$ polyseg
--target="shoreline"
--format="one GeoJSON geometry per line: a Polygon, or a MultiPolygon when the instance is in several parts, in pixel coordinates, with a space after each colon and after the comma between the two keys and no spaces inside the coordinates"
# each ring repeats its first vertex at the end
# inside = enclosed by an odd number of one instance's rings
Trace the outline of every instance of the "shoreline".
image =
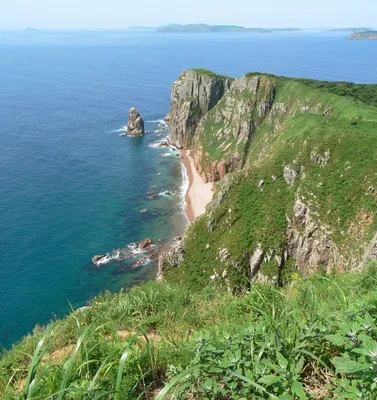
{"type": "Polygon", "coordinates": [[[189,183],[185,196],[186,207],[185,212],[187,218],[191,223],[200,215],[204,214],[206,205],[212,200],[214,184],[212,183],[205,183],[195,168],[194,161],[190,155],[190,150],[181,150],[181,159],[186,171],[189,183]]]}

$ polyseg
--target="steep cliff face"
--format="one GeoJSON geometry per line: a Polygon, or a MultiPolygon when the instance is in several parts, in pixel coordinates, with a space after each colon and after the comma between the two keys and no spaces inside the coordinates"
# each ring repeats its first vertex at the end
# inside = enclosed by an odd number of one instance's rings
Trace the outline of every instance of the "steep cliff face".
{"type": "Polygon", "coordinates": [[[183,72],[179,79],[172,86],[169,132],[169,139],[172,144],[179,148],[191,148],[193,139],[197,125],[201,118],[218,103],[230,86],[232,79],[220,76],[212,73],[206,70],[188,70],[183,72]]]}
{"type": "Polygon", "coordinates": [[[235,170],[239,167],[243,167],[254,132],[269,112],[273,103],[275,92],[275,83],[264,76],[257,76],[249,77],[245,76],[234,81],[230,88],[214,109],[202,117],[197,126],[194,138],[192,154],[198,171],[206,181],[213,182],[223,178],[227,173],[235,170]]]}
{"type": "MultiPolygon", "coordinates": [[[[337,95],[334,91],[334,84],[300,80],[257,74],[249,74],[233,81],[216,105],[195,120],[190,141],[196,167],[206,181],[218,181],[213,201],[207,207],[207,212],[190,226],[184,241],[179,248],[179,263],[173,253],[172,264],[166,256],[159,275],[173,281],[188,282],[195,286],[203,287],[210,282],[232,288],[249,285],[255,279],[282,284],[292,273],[297,272],[306,275],[316,272],[359,270],[366,264],[377,260],[377,219],[376,215],[377,197],[377,150],[375,143],[377,136],[377,107],[373,106],[375,99],[363,95],[362,90],[370,92],[368,87],[352,86],[356,99],[337,95]]],[[[179,115],[178,107],[174,112],[179,115]]]]}

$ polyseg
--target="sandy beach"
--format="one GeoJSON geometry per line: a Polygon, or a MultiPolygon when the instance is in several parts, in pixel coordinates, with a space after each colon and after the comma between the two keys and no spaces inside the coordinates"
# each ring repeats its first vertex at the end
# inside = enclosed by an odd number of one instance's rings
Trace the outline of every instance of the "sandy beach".
{"type": "Polygon", "coordinates": [[[194,162],[190,155],[190,150],[182,150],[181,153],[183,162],[185,166],[187,173],[189,181],[189,186],[185,198],[187,206],[186,209],[186,215],[190,222],[195,220],[197,217],[205,212],[205,207],[211,200],[213,196],[213,183],[205,183],[198,173],[194,165],[194,162]]]}

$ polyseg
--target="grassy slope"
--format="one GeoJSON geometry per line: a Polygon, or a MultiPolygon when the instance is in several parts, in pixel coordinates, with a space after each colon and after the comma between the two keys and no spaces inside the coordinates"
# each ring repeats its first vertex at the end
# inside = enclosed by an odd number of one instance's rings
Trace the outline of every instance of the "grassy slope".
{"type": "Polygon", "coordinates": [[[178,391],[177,398],[186,399],[189,392],[195,398],[226,399],[230,394],[233,399],[251,398],[268,399],[285,394],[287,399],[310,398],[332,398],[336,392],[349,398],[370,399],[375,391],[372,378],[377,370],[377,359],[368,355],[377,344],[377,296],[374,288],[377,282],[375,267],[367,273],[356,275],[314,276],[306,280],[295,277],[292,285],[280,290],[265,285],[255,286],[251,292],[242,296],[233,296],[221,290],[188,291],[178,285],[149,283],[117,295],[106,294],[95,299],[90,308],[75,312],[49,329],[41,349],[41,360],[31,363],[27,354],[33,354],[44,331],[40,328],[4,356],[0,363],[0,399],[21,399],[28,373],[35,365],[35,382],[33,391],[28,398],[57,398],[60,392],[65,399],[104,398],[113,400],[119,370],[120,399],[153,398],[164,386],[166,381],[173,382],[172,389],[178,391]],[[126,349],[127,355],[123,364],[119,362],[126,349]],[[135,332],[144,332],[145,336],[134,337],[135,332]],[[352,395],[356,388],[359,396],[352,395]]]}
{"type": "MultiPolygon", "coordinates": [[[[219,263],[219,249],[227,248],[234,262],[243,263],[243,254],[253,252],[260,242],[265,248],[279,249],[285,241],[286,215],[291,216],[296,193],[300,193],[322,223],[331,230],[333,239],[338,245],[350,248],[358,255],[377,230],[377,219],[373,218],[377,203],[377,195],[368,191],[369,186],[377,187],[377,176],[376,172],[377,150],[375,145],[377,138],[377,108],[365,103],[374,104],[377,98],[377,91],[367,91],[372,95],[364,97],[362,88],[351,85],[353,95],[340,96],[334,93],[344,89],[343,84],[330,84],[327,88],[326,83],[271,77],[277,84],[275,103],[284,103],[288,112],[275,116],[273,120],[265,119],[255,132],[248,156],[247,174],[243,177],[239,171],[234,175],[232,189],[228,191],[222,204],[202,217],[191,227],[186,239],[187,249],[184,263],[182,267],[170,272],[169,279],[176,282],[191,282],[194,286],[201,287],[207,286],[214,271],[221,275],[225,266],[219,263]],[[283,177],[284,166],[294,164],[298,166],[304,166],[306,178],[297,180],[293,186],[287,185],[283,177]],[[311,161],[310,155],[312,151],[322,154],[330,149],[330,160],[325,167],[311,161]],[[309,113],[297,112],[304,106],[309,107],[309,113]],[[278,133],[273,132],[277,121],[281,126],[278,133]],[[331,115],[326,117],[322,113],[327,109],[331,109],[331,115]],[[265,181],[261,191],[257,188],[260,180],[265,181]],[[363,221],[365,217],[372,217],[372,222],[363,221]],[[278,177],[277,182],[273,181],[272,176],[278,177]],[[214,227],[211,232],[208,228],[209,224],[214,227]],[[364,98],[364,102],[355,99],[364,98]]],[[[240,270],[228,269],[228,278],[234,286],[245,280],[240,270]]],[[[201,140],[205,151],[211,152],[210,141],[210,135],[205,134],[201,140]]],[[[266,264],[261,270],[268,275],[276,275],[276,267],[266,264]]],[[[213,158],[221,159],[224,155],[216,151],[211,153],[213,158]]],[[[211,127],[211,132],[219,127],[220,123],[211,127]]],[[[224,97],[219,104],[221,108],[224,97]]],[[[209,112],[214,114],[216,109],[209,112]]]]}

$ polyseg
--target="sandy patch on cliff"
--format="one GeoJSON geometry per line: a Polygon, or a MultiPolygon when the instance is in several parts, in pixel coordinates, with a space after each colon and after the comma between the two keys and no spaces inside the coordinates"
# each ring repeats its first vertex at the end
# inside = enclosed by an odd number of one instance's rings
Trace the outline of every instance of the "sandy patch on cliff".
{"type": "Polygon", "coordinates": [[[186,207],[186,215],[190,222],[195,220],[199,215],[202,215],[205,211],[205,206],[212,200],[213,194],[213,183],[205,183],[198,173],[195,167],[194,162],[191,156],[189,150],[182,150],[181,153],[183,162],[185,166],[189,180],[189,186],[185,198],[187,206],[186,207]]]}

